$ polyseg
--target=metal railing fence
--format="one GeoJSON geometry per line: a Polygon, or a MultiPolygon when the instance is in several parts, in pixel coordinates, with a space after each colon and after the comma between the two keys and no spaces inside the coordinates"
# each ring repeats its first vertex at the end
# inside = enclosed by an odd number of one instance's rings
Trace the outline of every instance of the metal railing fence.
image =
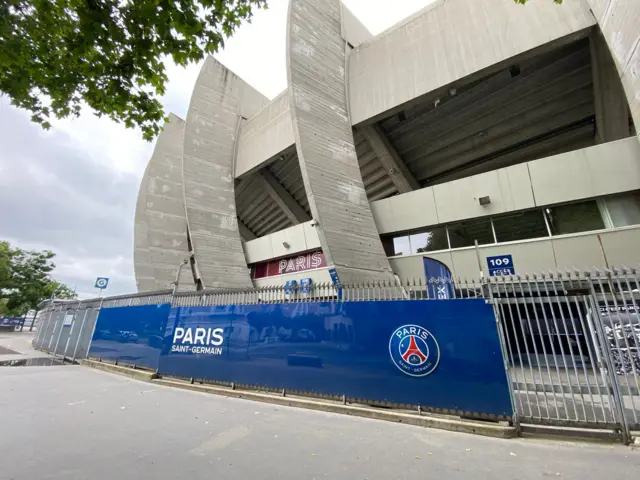
{"type": "Polygon", "coordinates": [[[515,424],[524,423],[619,430],[626,441],[630,440],[631,430],[640,429],[640,278],[636,269],[614,269],[605,271],[552,273],[539,275],[469,279],[440,278],[429,280],[373,282],[349,285],[317,284],[307,287],[289,288],[282,286],[247,289],[214,289],[197,292],[174,292],[170,290],[81,301],[63,301],[45,302],[34,341],[35,347],[72,360],[86,357],[101,308],[169,303],[175,307],[317,302],[344,302],[452,299],[483,299],[493,305],[505,362],[505,368],[511,385],[515,424]],[[67,329],[62,328],[66,317],[71,326],[67,329]]]}

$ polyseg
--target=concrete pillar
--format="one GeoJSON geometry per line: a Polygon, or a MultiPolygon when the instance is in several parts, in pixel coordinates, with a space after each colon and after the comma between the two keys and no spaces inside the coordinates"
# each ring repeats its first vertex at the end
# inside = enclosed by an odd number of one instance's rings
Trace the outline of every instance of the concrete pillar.
{"type": "MultiPolygon", "coordinates": [[[[185,121],[170,113],[169,118],[158,138],[152,155],[141,183],[136,210],[134,228],[134,265],[137,286],[139,292],[172,288],[181,264],[189,254],[183,189],[182,158],[185,121]]],[[[192,276],[183,271],[178,288],[182,291],[195,289],[192,276]]]]}
{"type": "Polygon", "coordinates": [[[382,246],[365,191],[356,154],[346,95],[346,51],[348,47],[342,35],[341,0],[291,0],[288,23],[287,52],[288,86],[295,141],[302,175],[311,210],[317,226],[320,242],[329,266],[335,268],[342,283],[358,280],[378,280],[391,278],[391,268],[382,246]]]}
{"type": "Polygon", "coordinates": [[[194,88],[187,116],[184,138],[183,165],[184,191],[188,227],[195,258],[195,270],[204,287],[251,287],[252,283],[243,250],[236,212],[234,185],[234,164],[235,145],[241,118],[249,118],[269,102],[266,98],[212,57],[208,57],[205,61],[194,88]]]}
{"type": "Polygon", "coordinates": [[[628,102],[616,67],[608,47],[600,30],[595,28],[590,37],[590,44],[592,64],[596,121],[596,144],[605,143],[626,138],[630,135],[628,102]]]}

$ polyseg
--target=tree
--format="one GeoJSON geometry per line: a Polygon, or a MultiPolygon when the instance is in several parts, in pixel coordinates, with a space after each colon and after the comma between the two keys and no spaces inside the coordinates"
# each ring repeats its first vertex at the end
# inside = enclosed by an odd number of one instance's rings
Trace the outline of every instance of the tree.
{"type": "Polygon", "coordinates": [[[5,0],[0,3],[0,93],[5,93],[15,106],[31,111],[33,121],[48,129],[51,117],[62,118],[79,115],[84,101],[99,116],[105,115],[119,123],[123,122],[128,128],[139,126],[145,139],[150,140],[159,132],[165,116],[157,96],[164,95],[167,78],[163,61],[169,57],[178,65],[184,66],[192,62],[198,62],[224,45],[224,38],[230,36],[243,20],[251,20],[253,9],[266,7],[266,0],[5,0]]]}
{"type": "Polygon", "coordinates": [[[7,242],[0,242],[0,313],[11,315],[22,315],[31,309],[35,309],[40,302],[53,294],[59,298],[75,298],[75,294],[69,288],[50,278],[51,273],[55,267],[53,260],[55,254],[50,251],[26,251],[18,248],[14,248],[7,242]]]}
{"type": "Polygon", "coordinates": [[[78,296],[75,290],[71,290],[68,286],[60,283],[54,280],[51,280],[46,287],[45,292],[47,293],[46,297],[52,297],[59,299],[65,299],[70,300],[77,299],[78,296]]]}

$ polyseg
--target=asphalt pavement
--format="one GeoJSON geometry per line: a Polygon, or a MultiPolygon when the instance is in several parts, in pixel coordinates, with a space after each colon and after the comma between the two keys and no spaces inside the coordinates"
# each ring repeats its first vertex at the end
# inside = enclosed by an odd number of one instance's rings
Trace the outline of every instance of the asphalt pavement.
{"type": "Polygon", "coordinates": [[[119,479],[322,479],[475,479],[635,479],[640,469],[640,452],[623,446],[518,439],[505,440],[441,431],[314,411],[310,411],[169,388],[141,382],[79,366],[0,367],[0,480],[76,479],[108,480],[119,479]]]}

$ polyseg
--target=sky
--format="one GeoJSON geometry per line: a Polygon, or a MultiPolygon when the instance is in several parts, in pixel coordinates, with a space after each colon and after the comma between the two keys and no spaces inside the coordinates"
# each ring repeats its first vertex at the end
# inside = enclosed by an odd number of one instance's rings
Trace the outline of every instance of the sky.
{"type": "MultiPolygon", "coordinates": [[[[56,254],[53,278],[76,289],[81,298],[96,296],[94,283],[97,276],[111,278],[106,295],[132,293],[136,291],[133,269],[133,218],[140,179],[153,150],[153,143],[144,142],[139,129],[128,129],[106,118],[97,118],[87,107],[79,118],[52,121],[53,126],[48,132],[30,122],[28,113],[11,106],[6,97],[0,97],[0,239],[24,249],[53,250],[56,254]]],[[[288,0],[270,0],[268,10],[256,12],[251,23],[243,25],[215,57],[270,99],[286,88],[286,20],[288,0]]],[[[372,33],[377,34],[428,5],[434,0],[344,0],[345,5],[359,18],[372,33]]],[[[182,68],[167,63],[169,83],[162,101],[166,111],[185,119],[191,93],[201,65],[182,68]]]]}

